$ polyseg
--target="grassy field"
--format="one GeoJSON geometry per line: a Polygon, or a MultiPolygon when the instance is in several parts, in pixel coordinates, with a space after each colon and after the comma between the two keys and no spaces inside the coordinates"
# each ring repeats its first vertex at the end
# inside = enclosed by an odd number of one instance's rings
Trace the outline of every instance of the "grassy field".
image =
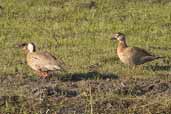
{"type": "Polygon", "coordinates": [[[94,3],[89,0],[0,0],[0,81],[0,113],[7,114],[95,114],[171,114],[171,109],[171,59],[171,4],[170,0],[95,0],[94,3]],[[25,55],[21,50],[16,48],[16,44],[23,42],[34,42],[39,50],[44,51],[48,51],[62,59],[67,64],[68,68],[66,73],[60,73],[47,80],[40,80],[26,64],[25,55]],[[165,59],[159,60],[145,64],[134,69],[128,67],[120,62],[116,54],[117,42],[112,42],[110,39],[114,32],[122,32],[126,34],[128,45],[142,47],[157,55],[166,57],[165,59]]]}

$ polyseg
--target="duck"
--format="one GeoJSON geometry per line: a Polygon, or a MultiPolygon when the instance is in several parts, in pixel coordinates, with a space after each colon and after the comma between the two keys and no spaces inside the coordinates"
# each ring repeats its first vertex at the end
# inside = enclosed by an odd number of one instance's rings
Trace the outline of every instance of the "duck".
{"type": "Polygon", "coordinates": [[[137,47],[130,47],[127,45],[126,38],[124,33],[118,32],[119,33],[114,33],[112,36],[111,40],[118,40],[117,53],[118,56],[121,62],[130,66],[134,66],[143,64],[157,59],[164,58],[164,57],[157,56],[153,55],[152,54],[148,52],[144,49],[137,47]]]}
{"type": "Polygon", "coordinates": [[[36,47],[34,43],[30,42],[29,43],[25,43],[17,44],[17,47],[21,48],[25,51],[26,55],[26,60],[27,64],[32,70],[36,71],[37,74],[41,77],[45,78],[49,76],[51,72],[58,71],[65,71],[64,66],[65,65],[63,61],[60,59],[52,55],[51,53],[47,52],[38,52],[36,51],[36,47]]]}

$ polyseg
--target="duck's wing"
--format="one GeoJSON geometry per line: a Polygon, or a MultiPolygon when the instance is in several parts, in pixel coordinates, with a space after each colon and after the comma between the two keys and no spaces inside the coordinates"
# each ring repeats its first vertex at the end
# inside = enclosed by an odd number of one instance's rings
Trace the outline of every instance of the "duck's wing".
{"type": "Polygon", "coordinates": [[[132,49],[131,50],[137,54],[141,56],[154,56],[152,54],[148,52],[144,49],[137,47],[132,47],[132,49]]]}
{"type": "Polygon", "coordinates": [[[138,56],[140,59],[141,63],[144,63],[149,61],[153,61],[153,60],[162,58],[164,57],[161,57],[153,55],[145,50],[141,48],[135,47],[134,46],[134,50],[136,50],[136,54],[135,52],[136,55],[134,56],[138,56]]]}
{"type": "Polygon", "coordinates": [[[60,70],[65,71],[66,71],[67,67],[68,68],[64,61],[60,58],[56,56],[56,57],[52,55],[52,54],[48,52],[44,52],[45,56],[49,58],[51,58],[51,60],[55,62],[55,64],[59,66],[60,68],[60,70]]]}
{"type": "Polygon", "coordinates": [[[52,61],[53,61],[57,64],[61,64],[61,65],[65,64],[62,60],[61,58],[53,56],[52,54],[48,52],[44,52],[44,57],[45,55],[47,59],[48,58],[52,61]]]}
{"type": "Polygon", "coordinates": [[[62,64],[61,60],[59,63],[59,60],[56,60],[58,59],[49,53],[47,52],[37,52],[35,53],[30,54],[29,58],[28,59],[30,60],[28,60],[31,65],[32,63],[32,66],[37,68],[38,69],[42,71],[48,71],[59,70],[63,70],[61,63],[62,64]]]}

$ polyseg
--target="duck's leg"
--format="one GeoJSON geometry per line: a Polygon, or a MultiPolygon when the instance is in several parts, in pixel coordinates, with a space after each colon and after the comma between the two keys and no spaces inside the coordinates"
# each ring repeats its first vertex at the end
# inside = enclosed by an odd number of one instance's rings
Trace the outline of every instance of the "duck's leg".
{"type": "Polygon", "coordinates": [[[42,77],[45,78],[49,76],[48,73],[49,72],[42,72],[42,77]]]}
{"type": "Polygon", "coordinates": [[[39,72],[36,73],[40,76],[40,77],[45,78],[49,76],[48,72],[39,71],[39,72]]]}
{"type": "Polygon", "coordinates": [[[136,67],[138,66],[134,65],[132,66],[132,70],[136,70],[136,67]]]}

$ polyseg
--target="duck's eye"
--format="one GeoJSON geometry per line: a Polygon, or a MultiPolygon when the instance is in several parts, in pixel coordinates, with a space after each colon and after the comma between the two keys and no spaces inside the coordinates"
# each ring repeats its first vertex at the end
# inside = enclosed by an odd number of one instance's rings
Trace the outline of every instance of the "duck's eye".
{"type": "Polygon", "coordinates": [[[24,43],[20,45],[23,46],[23,47],[28,45],[26,44],[28,43],[24,43]]]}

